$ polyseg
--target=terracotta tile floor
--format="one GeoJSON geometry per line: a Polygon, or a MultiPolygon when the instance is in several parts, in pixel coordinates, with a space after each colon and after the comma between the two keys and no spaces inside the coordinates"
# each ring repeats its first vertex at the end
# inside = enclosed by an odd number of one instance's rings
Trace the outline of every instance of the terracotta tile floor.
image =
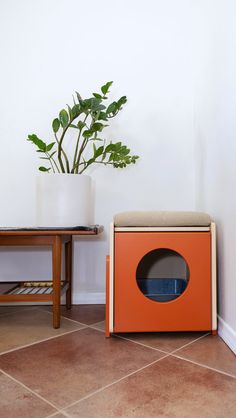
{"type": "Polygon", "coordinates": [[[208,334],[200,333],[124,334],[105,339],[104,334],[104,306],[100,305],[75,305],[69,313],[62,307],[62,326],[58,331],[52,328],[51,307],[0,307],[0,417],[8,418],[47,418],[56,417],[101,418],[124,417],[130,418],[175,417],[197,418],[236,417],[236,357],[219,337],[214,337],[208,334]]]}

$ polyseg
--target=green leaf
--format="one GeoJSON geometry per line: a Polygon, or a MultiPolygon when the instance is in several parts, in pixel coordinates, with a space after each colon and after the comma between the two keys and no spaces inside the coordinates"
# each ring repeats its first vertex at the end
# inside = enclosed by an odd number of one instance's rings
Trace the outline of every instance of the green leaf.
{"type": "Polygon", "coordinates": [[[96,122],[91,126],[91,129],[90,127],[91,131],[96,132],[100,132],[108,125],[103,125],[102,123],[96,122]]]}
{"type": "Polygon", "coordinates": [[[80,130],[82,130],[86,125],[86,123],[81,121],[79,121],[77,125],[80,130]]]}
{"type": "Polygon", "coordinates": [[[51,151],[51,150],[53,147],[55,143],[56,142],[53,142],[51,143],[46,146],[46,150],[47,152],[51,151]]]}
{"type": "Polygon", "coordinates": [[[121,106],[127,102],[127,97],[126,96],[122,96],[118,101],[117,103],[119,111],[121,108],[121,106]]]}
{"type": "Polygon", "coordinates": [[[46,151],[46,143],[39,138],[38,139],[37,135],[33,134],[32,135],[28,135],[28,140],[34,143],[39,149],[39,150],[44,151],[46,151]]]}
{"type": "Polygon", "coordinates": [[[120,142],[118,142],[113,145],[115,145],[115,149],[117,153],[120,149],[122,145],[122,143],[120,142]]]}
{"type": "Polygon", "coordinates": [[[54,133],[57,133],[60,127],[60,122],[58,118],[57,118],[53,120],[52,125],[52,126],[54,133]]]}
{"type": "Polygon", "coordinates": [[[90,138],[93,134],[94,133],[90,130],[85,130],[82,134],[84,138],[90,138]]]}
{"type": "Polygon", "coordinates": [[[122,96],[118,101],[119,102],[115,102],[115,101],[110,104],[107,109],[106,112],[107,115],[111,115],[111,113],[114,117],[116,113],[122,109],[122,105],[126,103],[127,101],[127,100],[126,96],[122,96]]]}
{"type": "Polygon", "coordinates": [[[120,148],[120,153],[125,156],[129,154],[130,150],[131,149],[128,149],[125,145],[120,148]]]}
{"type": "Polygon", "coordinates": [[[106,112],[100,111],[102,112],[99,112],[98,120],[100,120],[107,121],[108,119],[107,120],[107,116],[106,112]]]}
{"type": "Polygon", "coordinates": [[[84,113],[90,110],[94,112],[101,111],[107,108],[103,105],[101,103],[102,100],[98,98],[94,97],[91,98],[87,99],[86,99],[81,102],[80,103],[81,107],[84,113]]]}
{"type": "Polygon", "coordinates": [[[39,169],[39,171],[45,172],[49,172],[51,168],[47,168],[43,166],[40,166],[39,169]]]}
{"type": "MultiPolygon", "coordinates": [[[[86,111],[91,108],[91,98],[89,99],[85,99],[82,101],[80,101],[80,104],[83,111],[86,111]]],[[[97,100],[99,99],[94,99],[97,100]]]]}
{"type": "Polygon", "coordinates": [[[89,159],[86,163],[86,165],[87,167],[93,163],[94,163],[95,159],[96,158],[93,158],[89,159]]]}
{"type": "Polygon", "coordinates": [[[101,87],[101,90],[104,96],[105,95],[108,93],[110,87],[113,83],[113,81],[109,81],[111,82],[108,82],[104,85],[101,87]]]}
{"type": "Polygon", "coordinates": [[[72,110],[70,106],[68,105],[67,104],[68,112],[71,120],[73,117],[72,110]]]}
{"type": "Polygon", "coordinates": [[[69,116],[66,110],[64,109],[62,109],[59,114],[59,116],[60,122],[63,128],[65,128],[67,125],[69,121],[69,116]]]}
{"type": "Polygon", "coordinates": [[[96,159],[97,158],[101,155],[102,155],[103,151],[104,151],[104,147],[102,146],[100,146],[96,151],[94,154],[94,158],[96,159]]]}
{"type": "Polygon", "coordinates": [[[117,104],[118,103],[115,102],[111,103],[108,107],[106,111],[107,116],[108,115],[112,113],[113,114],[116,112],[117,108],[117,104]]]}
{"type": "Polygon", "coordinates": [[[106,152],[110,152],[115,150],[115,144],[110,143],[109,146],[108,144],[105,150],[106,152]]]}
{"type": "Polygon", "coordinates": [[[90,106],[92,111],[100,111],[106,109],[106,106],[102,105],[101,102],[103,100],[96,98],[92,98],[88,100],[90,100],[90,106]]]}
{"type": "Polygon", "coordinates": [[[93,95],[95,98],[102,99],[102,96],[101,95],[97,93],[93,93],[93,95]]]}
{"type": "Polygon", "coordinates": [[[106,106],[101,104],[97,104],[96,107],[95,107],[91,110],[96,111],[101,111],[106,109],[106,106]]]}
{"type": "Polygon", "coordinates": [[[82,98],[80,94],[76,91],[76,95],[79,102],[82,101],[82,98]]]}
{"type": "Polygon", "coordinates": [[[78,129],[78,126],[73,124],[70,124],[69,127],[72,128],[78,129]]]}
{"type": "Polygon", "coordinates": [[[72,119],[76,118],[77,117],[78,117],[81,112],[81,108],[79,104],[75,104],[72,108],[72,119]]]}

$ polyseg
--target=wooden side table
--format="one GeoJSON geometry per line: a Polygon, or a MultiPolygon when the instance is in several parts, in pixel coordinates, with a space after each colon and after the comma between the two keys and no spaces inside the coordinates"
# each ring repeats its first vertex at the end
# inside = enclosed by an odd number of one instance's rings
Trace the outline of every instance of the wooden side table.
{"type": "Polygon", "coordinates": [[[89,235],[96,235],[103,231],[103,226],[96,225],[89,227],[82,226],[71,228],[41,228],[37,229],[23,228],[0,228],[0,246],[24,246],[28,247],[37,246],[48,246],[52,247],[52,286],[41,288],[38,292],[37,288],[30,287],[26,282],[25,287],[22,282],[16,283],[4,282],[0,283],[0,289],[2,288],[0,295],[0,302],[45,302],[52,301],[53,305],[53,328],[60,328],[60,300],[62,291],[66,291],[66,305],[67,309],[71,309],[72,274],[72,236],[89,235]],[[62,247],[65,243],[65,280],[62,281],[61,267],[62,257],[62,247]]]}

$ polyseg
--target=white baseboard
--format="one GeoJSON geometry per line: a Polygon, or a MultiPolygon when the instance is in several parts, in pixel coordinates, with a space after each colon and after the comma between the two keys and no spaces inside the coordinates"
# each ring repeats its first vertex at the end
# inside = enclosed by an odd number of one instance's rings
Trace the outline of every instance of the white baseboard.
{"type": "Polygon", "coordinates": [[[88,292],[86,293],[73,293],[72,302],[74,304],[105,304],[105,293],[100,293],[96,292],[92,293],[88,292]]]}
{"type": "Polygon", "coordinates": [[[230,326],[218,315],[218,333],[219,335],[234,353],[235,355],[236,353],[236,331],[230,326]]]}

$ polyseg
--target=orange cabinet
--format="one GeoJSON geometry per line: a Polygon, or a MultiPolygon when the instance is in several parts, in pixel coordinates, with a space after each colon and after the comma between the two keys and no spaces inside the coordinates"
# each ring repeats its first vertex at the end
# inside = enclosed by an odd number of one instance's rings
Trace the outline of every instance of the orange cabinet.
{"type": "Polygon", "coordinates": [[[116,231],[114,227],[110,237],[112,241],[110,259],[107,263],[107,321],[106,334],[124,332],[192,331],[211,330],[216,330],[216,283],[215,260],[215,243],[211,228],[203,231],[197,229],[193,231],[186,230],[182,231],[130,231],[116,231]]]}

